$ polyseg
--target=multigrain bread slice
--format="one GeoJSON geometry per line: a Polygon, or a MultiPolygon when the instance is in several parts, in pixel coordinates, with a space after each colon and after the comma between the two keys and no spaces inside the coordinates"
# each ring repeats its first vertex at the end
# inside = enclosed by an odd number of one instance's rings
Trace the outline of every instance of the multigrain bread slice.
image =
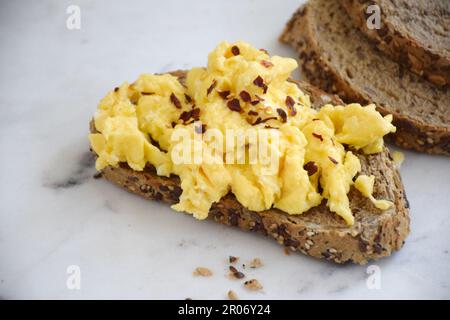
{"type": "MultiPolygon", "coordinates": [[[[375,175],[376,179],[374,191],[374,197],[390,200],[394,203],[394,207],[385,211],[375,208],[371,202],[356,190],[352,188],[349,194],[350,206],[355,217],[355,224],[349,227],[340,217],[329,211],[324,203],[301,215],[289,215],[277,209],[273,209],[261,212],[255,212],[245,209],[230,193],[212,206],[208,217],[222,224],[236,226],[244,230],[258,232],[275,238],[280,244],[308,255],[341,263],[349,262],[364,264],[369,260],[384,257],[401,248],[409,231],[409,223],[408,204],[399,174],[387,149],[376,155],[357,154],[361,161],[362,173],[375,175]]],[[[102,176],[129,191],[149,199],[160,200],[170,204],[177,203],[181,193],[180,182],[178,176],[165,177],[157,175],[153,166],[147,166],[144,171],[134,171],[125,163],[121,163],[119,167],[107,167],[101,171],[102,176]]],[[[303,82],[295,82],[304,91],[310,95],[312,102],[317,109],[326,103],[341,104],[339,99],[303,82]]],[[[172,72],[183,84],[186,72],[172,72]]],[[[96,132],[94,122],[91,121],[90,132],[96,132]]]]}
{"type": "Polygon", "coordinates": [[[339,0],[357,27],[366,34],[379,49],[398,62],[417,74],[423,76],[438,86],[450,85],[450,1],[444,0],[339,0]],[[371,5],[377,5],[380,9],[380,29],[368,29],[367,18],[372,14],[367,14],[367,8],[371,5]]]}
{"type": "Polygon", "coordinates": [[[296,12],[288,23],[280,39],[294,47],[299,53],[303,72],[310,82],[328,92],[336,93],[347,102],[374,103],[382,114],[393,114],[397,132],[390,137],[398,146],[424,152],[450,155],[450,89],[437,87],[394,62],[373,46],[361,32],[354,27],[345,11],[337,1],[315,0],[310,1],[296,12]]]}

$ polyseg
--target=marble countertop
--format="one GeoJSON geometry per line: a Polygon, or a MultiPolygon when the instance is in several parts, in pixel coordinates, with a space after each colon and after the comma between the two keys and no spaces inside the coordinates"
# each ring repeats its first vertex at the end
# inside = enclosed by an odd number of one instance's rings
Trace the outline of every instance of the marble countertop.
{"type": "Polygon", "coordinates": [[[364,266],[350,265],[340,266],[296,254],[286,255],[282,247],[272,240],[207,221],[197,221],[190,216],[174,212],[166,205],[147,201],[126,192],[101,179],[92,179],[94,171],[87,138],[88,123],[100,98],[109,90],[124,81],[132,81],[142,72],[162,72],[205,65],[207,55],[220,40],[245,40],[274,54],[296,57],[293,51],[276,41],[284,25],[301,1],[296,0],[274,1],[265,0],[217,1],[198,0],[188,1],[115,1],[47,1],[7,1],[0,3],[0,108],[0,146],[2,153],[0,160],[0,298],[77,299],[85,298],[192,299],[223,299],[230,288],[242,298],[269,299],[331,299],[450,298],[450,158],[407,152],[401,171],[411,206],[411,232],[403,249],[390,257],[364,266]],[[265,286],[261,292],[251,293],[242,288],[242,282],[227,279],[228,255],[239,256],[243,263],[260,256],[265,266],[245,273],[258,279],[265,286]],[[66,26],[67,6],[77,4],[81,10],[81,29],[69,30],[66,26]],[[208,267],[215,272],[211,278],[192,277],[192,270],[198,266],[208,267]],[[368,286],[369,272],[375,267],[380,273],[378,289],[368,286]]]}

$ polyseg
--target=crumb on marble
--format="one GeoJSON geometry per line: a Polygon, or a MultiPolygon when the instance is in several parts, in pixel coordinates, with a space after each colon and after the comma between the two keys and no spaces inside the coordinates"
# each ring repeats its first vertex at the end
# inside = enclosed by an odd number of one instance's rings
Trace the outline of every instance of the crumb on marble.
{"type": "Polygon", "coordinates": [[[259,281],[255,279],[252,279],[244,282],[244,287],[250,290],[255,291],[260,290],[264,287],[259,283],[259,281]]]}
{"type": "Polygon", "coordinates": [[[213,275],[212,271],[210,269],[203,267],[198,267],[193,271],[193,275],[196,276],[208,277],[213,275]]]}
{"type": "Polygon", "coordinates": [[[245,277],[245,274],[236,269],[235,267],[230,265],[229,268],[230,272],[229,277],[233,279],[241,279],[245,277]]]}
{"type": "Polygon", "coordinates": [[[229,290],[227,294],[229,300],[239,300],[238,296],[237,295],[233,290],[229,290]]]}
{"type": "Polygon", "coordinates": [[[263,265],[261,260],[259,260],[261,259],[257,257],[253,259],[250,263],[250,267],[253,268],[258,268],[262,266],[263,265]]]}

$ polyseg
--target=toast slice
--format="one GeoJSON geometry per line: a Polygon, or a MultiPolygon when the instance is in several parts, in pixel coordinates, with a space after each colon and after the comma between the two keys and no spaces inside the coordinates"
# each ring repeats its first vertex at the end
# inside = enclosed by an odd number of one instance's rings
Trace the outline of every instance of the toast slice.
{"type": "Polygon", "coordinates": [[[450,20],[450,1],[434,0],[417,0],[413,1],[403,0],[370,0],[339,0],[357,27],[368,36],[377,47],[391,58],[417,74],[423,76],[431,82],[439,86],[450,85],[450,36],[449,32],[450,20]],[[381,13],[380,18],[381,22],[380,29],[369,29],[366,22],[368,15],[366,11],[369,5],[379,5],[381,13]]]}
{"type": "MultiPolygon", "coordinates": [[[[374,207],[368,198],[362,196],[356,189],[352,188],[349,194],[350,206],[355,217],[354,226],[348,226],[342,218],[330,212],[324,203],[300,215],[290,215],[276,209],[259,212],[253,212],[243,207],[231,193],[213,205],[208,217],[226,225],[236,226],[244,230],[259,232],[274,238],[281,244],[289,248],[317,258],[323,258],[338,263],[350,262],[364,264],[369,260],[384,257],[401,248],[409,231],[409,223],[408,204],[400,176],[387,149],[380,153],[372,155],[357,154],[361,161],[362,173],[375,175],[374,197],[392,201],[395,205],[390,209],[382,211],[374,207]]],[[[154,167],[148,165],[144,171],[134,171],[125,163],[121,163],[119,167],[105,167],[101,173],[103,177],[133,193],[148,199],[157,200],[172,204],[177,203],[181,192],[179,177],[173,175],[169,178],[157,175],[154,167]]],[[[326,103],[341,104],[339,99],[303,82],[294,82],[309,95],[315,108],[319,108],[326,103]]],[[[181,83],[184,83],[186,73],[182,71],[170,73],[178,77],[181,83]]],[[[97,132],[92,120],[89,127],[92,133],[97,132]]]]}
{"type": "Polygon", "coordinates": [[[279,39],[298,50],[303,72],[310,82],[328,92],[336,93],[347,102],[358,102],[362,104],[373,102],[382,114],[392,114],[398,131],[390,137],[398,146],[424,152],[450,155],[450,109],[447,104],[450,99],[450,89],[437,87],[391,60],[371,44],[365,35],[354,27],[345,11],[338,1],[314,0],[309,2],[295,13],[279,39]]]}

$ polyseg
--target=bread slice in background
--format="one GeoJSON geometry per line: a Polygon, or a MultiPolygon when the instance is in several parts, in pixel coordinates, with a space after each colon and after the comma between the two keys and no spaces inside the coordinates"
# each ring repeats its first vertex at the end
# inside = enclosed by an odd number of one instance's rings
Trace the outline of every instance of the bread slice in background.
{"type": "MultiPolygon", "coordinates": [[[[290,215],[276,209],[259,212],[247,210],[238,202],[232,194],[228,194],[217,203],[213,204],[208,217],[226,225],[235,226],[248,231],[254,231],[270,236],[286,247],[314,257],[326,259],[338,263],[350,262],[363,264],[370,260],[387,256],[401,248],[409,231],[409,220],[408,205],[400,176],[387,149],[378,154],[366,155],[355,152],[361,161],[362,174],[375,175],[374,197],[393,201],[394,207],[384,211],[377,209],[368,198],[352,187],[349,194],[350,207],[355,217],[354,226],[348,226],[345,221],[326,207],[325,202],[301,215],[290,215]]],[[[119,167],[107,167],[102,170],[103,177],[125,189],[148,199],[160,200],[170,204],[177,203],[181,192],[179,177],[173,175],[169,178],[157,175],[153,166],[147,166],[144,171],[134,171],[125,163],[121,163],[119,167]]],[[[315,108],[319,108],[327,103],[342,104],[339,99],[303,82],[294,82],[309,95],[315,108]]],[[[184,83],[186,72],[179,71],[171,73],[184,83]]],[[[91,121],[90,132],[96,132],[94,122],[91,121]]]]}
{"type": "Polygon", "coordinates": [[[413,72],[424,77],[438,86],[450,85],[450,1],[444,0],[339,0],[357,27],[368,36],[375,45],[392,59],[400,63],[413,72]],[[380,9],[381,24],[379,29],[369,29],[367,25],[367,17],[371,15],[366,13],[366,8],[371,5],[377,5],[380,9]]]}
{"type": "Polygon", "coordinates": [[[347,102],[374,103],[382,114],[393,114],[397,132],[390,137],[398,146],[424,152],[450,155],[450,89],[440,88],[404,68],[390,59],[373,45],[362,32],[355,28],[344,8],[336,1],[314,0],[309,2],[295,13],[285,28],[280,40],[291,45],[298,51],[302,69],[309,82],[328,92],[336,93],[347,102]]]}

